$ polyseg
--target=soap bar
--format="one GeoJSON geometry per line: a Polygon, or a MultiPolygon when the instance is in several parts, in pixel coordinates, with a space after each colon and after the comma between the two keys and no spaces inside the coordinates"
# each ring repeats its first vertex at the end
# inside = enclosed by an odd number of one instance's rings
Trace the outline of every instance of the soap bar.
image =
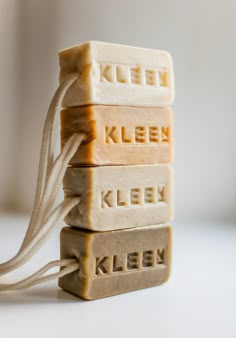
{"type": "Polygon", "coordinates": [[[60,71],[60,83],[69,73],[78,72],[79,76],[78,80],[70,87],[63,101],[63,107],[70,107],[91,104],[105,104],[120,105],[143,106],[167,106],[172,103],[174,95],[173,72],[171,57],[167,52],[143,48],[91,41],[74,47],[63,50],[59,52],[60,71]]]}
{"type": "Polygon", "coordinates": [[[80,264],[79,270],[63,277],[59,279],[59,286],[65,290],[82,298],[90,300],[119,294],[158,285],[164,283],[168,278],[170,273],[171,257],[171,226],[167,225],[153,225],[146,227],[106,232],[102,233],[85,230],[66,227],[61,230],[61,259],[77,258],[80,264]]]}
{"type": "Polygon", "coordinates": [[[114,106],[92,105],[89,106],[65,109],[61,111],[61,147],[63,148],[69,137],[76,133],[84,133],[85,137],[84,141],[69,164],[76,165],[84,164],[103,165],[114,165],[171,163],[173,155],[172,134],[172,113],[170,108],[146,108],[122,106],[114,106]]]}
{"type": "Polygon", "coordinates": [[[92,230],[103,231],[121,229],[131,227],[136,227],[167,222],[172,218],[172,168],[167,165],[139,165],[137,166],[71,167],[68,168],[64,178],[63,186],[66,197],[75,196],[80,196],[80,203],[73,208],[66,217],[65,221],[68,225],[75,226],[92,230]]]}

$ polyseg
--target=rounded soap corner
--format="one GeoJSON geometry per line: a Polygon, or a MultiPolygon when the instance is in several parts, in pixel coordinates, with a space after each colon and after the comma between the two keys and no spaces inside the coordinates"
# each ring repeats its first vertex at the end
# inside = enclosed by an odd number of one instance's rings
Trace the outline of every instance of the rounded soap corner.
{"type": "Polygon", "coordinates": [[[82,300],[91,302],[97,300],[97,298],[93,297],[88,293],[89,294],[84,294],[79,296],[79,298],[83,299],[82,300]]]}
{"type": "Polygon", "coordinates": [[[168,282],[171,277],[172,269],[172,256],[173,238],[173,228],[171,224],[169,222],[167,226],[168,236],[168,256],[166,268],[166,272],[165,279],[164,278],[163,284],[167,282],[168,282]]]}
{"type": "Polygon", "coordinates": [[[87,41],[77,44],[75,44],[69,47],[64,48],[58,51],[58,53],[59,57],[65,55],[73,49],[80,48],[82,47],[85,48],[89,47],[89,45],[91,41],[87,41]]]}
{"type": "MultiPolygon", "coordinates": [[[[60,237],[61,239],[63,235],[68,232],[68,228],[70,227],[66,224],[65,225],[61,228],[60,233],[60,237]]],[[[65,221],[64,219],[65,224],[66,222],[65,221]]]]}
{"type": "Polygon", "coordinates": [[[167,283],[171,278],[172,274],[172,264],[170,263],[168,268],[167,269],[166,275],[164,281],[163,279],[163,284],[167,283]]]}
{"type": "Polygon", "coordinates": [[[171,65],[172,67],[173,65],[173,58],[170,52],[168,51],[162,51],[166,56],[168,59],[171,65]]]}

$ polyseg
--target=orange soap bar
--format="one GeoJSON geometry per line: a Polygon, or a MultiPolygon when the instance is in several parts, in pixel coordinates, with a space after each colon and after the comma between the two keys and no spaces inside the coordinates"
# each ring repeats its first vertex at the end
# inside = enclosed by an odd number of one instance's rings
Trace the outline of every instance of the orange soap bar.
{"type": "Polygon", "coordinates": [[[79,270],[74,272],[59,279],[59,286],[67,291],[85,299],[91,300],[154,286],[164,283],[169,278],[171,263],[171,225],[152,225],[146,227],[113,231],[101,233],[66,227],[62,229],[61,236],[61,259],[77,258],[80,264],[79,270]]]}
{"type": "Polygon", "coordinates": [[[63,147],[69,137],[75,133],[84,133],[86,138],[69,164],[75,165],[118,165],[141,164],[155,164],[168,163],[172,162],[173,153],[172,136],[172,113],[170,108],[131,107],[127,106],[114,106],[92,105],[88,106],[65,109],[61,111],[61,146],[63,147]]]}

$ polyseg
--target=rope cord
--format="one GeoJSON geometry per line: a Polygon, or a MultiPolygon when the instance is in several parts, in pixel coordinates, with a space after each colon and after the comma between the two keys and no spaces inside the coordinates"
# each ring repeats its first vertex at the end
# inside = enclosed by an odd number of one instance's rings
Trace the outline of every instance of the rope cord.
{"type": "Polygon", "coordinates": [[[40,248],[44,244],[48,237],[58,224],[66,215],[71,209],[74,206],[79,203],[79,197],[75,198],[70,198],[66,199],[54,210],[46,223],[42,226],[24,249],[14,257],[7,262],[2,264],[1,265],[0,275],[3,275],[12,271],[26,263],[40,248]]]}
{"type": "Polygon", "coordinates": [[[40,155],[37,184],[36,191],[32,213],[29,225],[24,239],[21,247],[22,249],[30,239],[32,235],[33,231],[35,227],[35,220],[39,211],[40,202],[41,200],[45,185],[51,169],[54,157],[54,152],[53,143],[51,140],[55,133],[55,127],[56,123],[55,118],[57,110],[61,107],[63,98],[68,89],[75,81],[78,77],[78,73],[69,74],[59,86],[55,93],[48,110],[47,115],[44,126],[42,142],[41,146],[40,155]]]}
{"type": "MultiPolygon", "coordinates": [[[[40,155],[37,183],[35,197],[30,222],[21,246],[16,255],[5,263],[0,264],[0,276],[10,272],[18,268],[24,264],[40,249],[54,229],[73,207],[79,203],[80,199],[79,197],[66,198],[60,205],[53,209],[55,201],[68,165],[84,138],[84,134],[75,134],[71,136],[55,160],[55,151],[54,147],[56,124],[56,114],[59,107],[61,107],[63,98],[68,89],[78,77],[78,74],[72,73],[65,78],[56,91],[49,107],[44,126],[40,155]]],[[[48,264],[33,275],[23,280],[13,284],[0,284],[0,291],[15,290],[26,288],[50,280],[61,277],[79,269],[78,261],[74,260],[59,260],[48,264]],[[54,266],[65,267],[60,272],[45,276],[42,275],[54,266]]]]}
{"type": "Polygon", "coordinates": [[[0,291],[18,290],[28,288],[37,284],[57,278],[59,278],[79,269],[79,263],[77,260],[73,259],[63,259],[65,260],[60,260],[54,261],[49,263],[29,277],[24,279],[24,280],[11,284],[0,284],[0,291]],[[57,273],[56,273],[49,275],[43,276],[47,271],[57,266],[65,268],[57,273]]]}

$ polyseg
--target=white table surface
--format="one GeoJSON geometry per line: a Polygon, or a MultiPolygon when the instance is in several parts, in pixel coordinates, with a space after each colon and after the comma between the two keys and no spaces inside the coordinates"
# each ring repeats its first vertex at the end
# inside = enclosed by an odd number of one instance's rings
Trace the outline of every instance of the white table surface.
{"type": "MultiPolygon", "coordinates": [[[[185,224],[174,224],[173,268],[171,278],[165,285],[95,301],[83,301],[59,289],[56,282],[52,282],[27,290],[19,292],[0,294],[0,338],[6,338],[16,337],[21,338],[61,338],[122,337],[193,338],[198,337],[215,338],[219,337],[236,338],[236,225],[224,224],[185,224]]],[[[11,257],[16,251],[19,246],[27,224],[27,217],[20,216],[0,215],[0,257],[1,261],[11,257]]],[[[37,255],[23,268],[18,270],[13,274],[0,279],[0,282],[9,282],[31,273],[51,260],[59,257],[59,228],[37,255]]]]}

